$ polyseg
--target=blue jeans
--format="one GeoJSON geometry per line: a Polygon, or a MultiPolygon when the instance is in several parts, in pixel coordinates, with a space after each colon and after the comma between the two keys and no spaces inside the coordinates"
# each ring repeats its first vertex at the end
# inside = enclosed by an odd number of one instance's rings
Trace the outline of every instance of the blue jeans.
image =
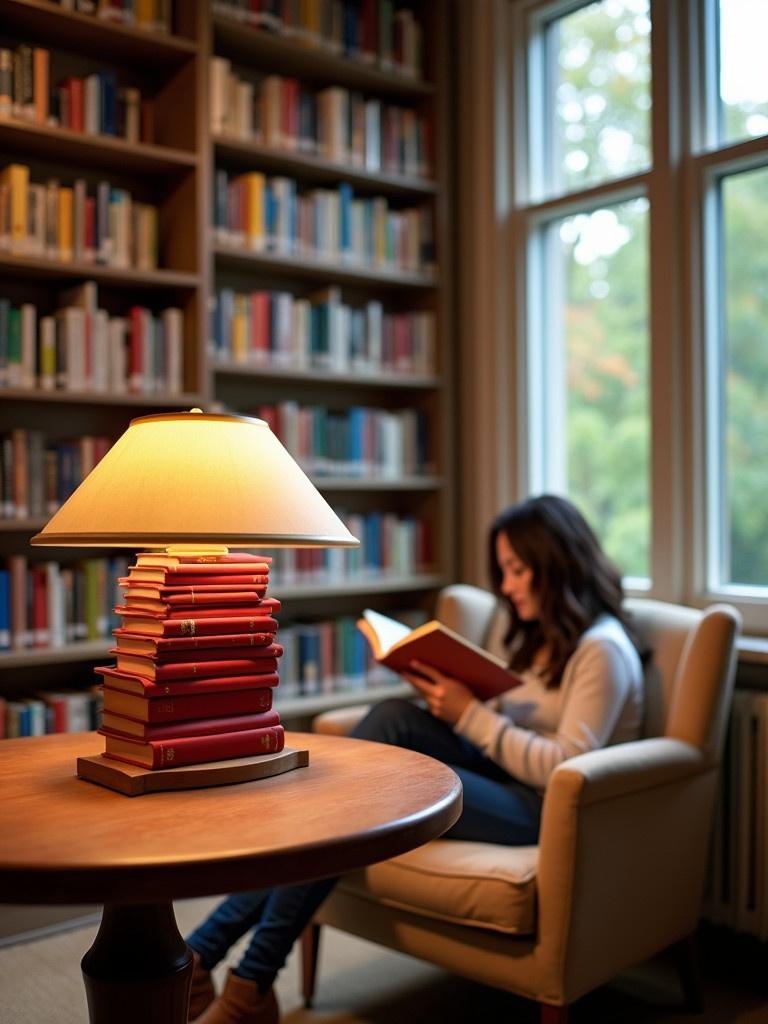
{"type": "MultiPolygon", "coordinates": [[[[452,728],[409,701],[391,699],[375,706],[351,733],[353,737],[397,745],[429,755],[451,766],[462,781],[464,796],[463,810],[459,819],[446,834],[447,838],[482,841],[510,845],[535,844],[538,838],[542,797],[532,789],[518,782],[487,758],[473,744],[455,734],[452,728]]],[[[199,954],[203,967],[210,970],[225,956],[230,947],[248,931],[253,930],[249,944],[234,974],[256,981],[261,991],[267,990],[284,964],[293,944],[336,883],[336,877],[308,883],[230,895],[188,938],[188,944],[199,954]]]]}

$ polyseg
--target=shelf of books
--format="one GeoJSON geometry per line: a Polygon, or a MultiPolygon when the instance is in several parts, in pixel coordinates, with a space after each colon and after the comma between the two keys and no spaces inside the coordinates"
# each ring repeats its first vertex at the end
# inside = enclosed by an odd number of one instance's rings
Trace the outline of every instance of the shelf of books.
{"type": "Polygon", "coordinates": [[[0,475],[0,734],[16,736],[95,727],[101,698],[92,666],[104,661],[113,642],[117,596],[109,582],[126,573],[127,556],[110,551],[93,558],[88,551],[35,553],[27,543],[137,414],[201,404],[207,380],[201,335],[206,299],[202,274],[202,145],[196,129],[204,118],[197,85],[203,85],[207,62],[200,52],[201,17],[193,4],[176,5],[160,0],[132,7],[84,1],[0,0],[0,475]]]}
{"type": "Polygon", "coordinates": [[[27,542],[137,414],[200,405],[264,418],[361,541],[358,551],[280,552],[272,563],[270,588],[280,600],[281,684],[274,701],[282,716],[302,720],[325,708],[410,691],[376,667],[354,622],[370,603],[415,624],[429,617],[437,590],[453,576],[450,302],[449,160],[446,33],[434,29],[447,14],[444,5],[371,0],[306,4],[148,0],[140,5],[103,4],[98,0],[0,0],[0,528],[0,730],[11,736],[95,725],[101,700],[92,667],[108,660],[120,597],[107,582],[127,574],[124,552],[36,554],[27,542]]]}
{"type": "Polygon", "coordinates": [[[211,179],[211,323],[207,346],[214,395],[222,407],[263,417],[362,543],[359,552],[282,552],[273,565],[273,590],[283,599],[285,698],[299,685],[288,706],[309,715],[331,705],[388,695],[397,679],[391,675],[381,687],[355,620],[372,601],[411,622],[427,617],[437,591],[452,575],[449,513],[453,485],[446,415],[450,406],[449,281],[445,223],[448,191],[442,55],[433,51],[443,4],[396,5],[386,0],[316,7],[316,22],[307,9],[293,21],[297,5],[278,3],[254,13],[248,3],[215,3],[209,69],[209,167],[211,179]],[[370,693],[343,659],[366,663],[370,693]]]}

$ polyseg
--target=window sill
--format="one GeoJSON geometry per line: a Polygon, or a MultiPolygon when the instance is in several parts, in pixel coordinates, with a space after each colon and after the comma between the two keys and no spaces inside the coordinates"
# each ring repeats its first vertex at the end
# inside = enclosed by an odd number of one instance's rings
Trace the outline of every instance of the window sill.
{"type": "Polygon", "coordinates": [[[737,647],[738,653],[738,662],[744,664],[753,664],[768,665],[768,639],[763,637],[749,636],[741,636],[738,641],[737,647]]]}

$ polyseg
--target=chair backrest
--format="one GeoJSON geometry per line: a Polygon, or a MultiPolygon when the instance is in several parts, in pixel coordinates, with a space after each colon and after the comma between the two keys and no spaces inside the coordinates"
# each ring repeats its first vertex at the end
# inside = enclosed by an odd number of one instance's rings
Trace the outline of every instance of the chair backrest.
{"type": "MultiPolygon", "coordinates": [[[[739,613],[729,605],[714,605],[703,611],[673,604],[646,599],[634,598],[626,600],[625,605],[641,649],[650,652],[645,664],[645,703],[644,736],[668,736],[684,740],[700,748],[709,760],[719,760],[735,670],[736,643],[740,622],[739,613]]],[[[444,588],[438,600],[436,617],[472,641],[500,655],[504,655],[503,639],[509,624],[508,614],[491,593],[472,586],[458,584],[444,588]]]]}

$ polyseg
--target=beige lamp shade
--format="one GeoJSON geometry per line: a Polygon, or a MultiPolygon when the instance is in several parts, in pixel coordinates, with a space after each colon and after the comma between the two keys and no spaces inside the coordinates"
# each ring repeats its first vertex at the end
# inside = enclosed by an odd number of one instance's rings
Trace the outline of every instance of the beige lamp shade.
{"type": "Polygon", "coordinates": [[[191,412],[147,416],[136,419],[47,524],[31,541],[32,545],[125,547],[132,548],[202,544],[247,547],[355,547],[358,543],[263,420],[243,417],[191,412]]]}

